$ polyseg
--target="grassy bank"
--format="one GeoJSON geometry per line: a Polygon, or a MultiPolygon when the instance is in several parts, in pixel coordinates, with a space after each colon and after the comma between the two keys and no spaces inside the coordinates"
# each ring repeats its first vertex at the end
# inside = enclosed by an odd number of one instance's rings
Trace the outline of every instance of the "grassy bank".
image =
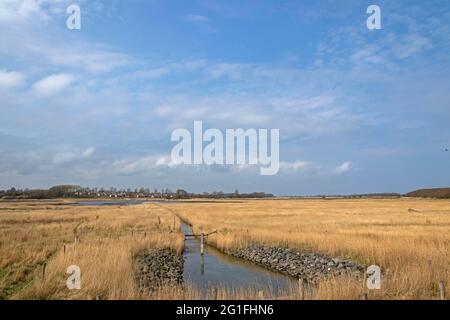
{"type": "Polygon", "coordinates": [[[181,235],[173,232],[173,217],[168,211],[149,204],[136,206],[110,207],[78,207],[66,205],[62,202],[9,202],[0,204],[0,285],[1,299],[93,299],[98,296],[103,299],[135,299],[146,298],[137,288],[134,276],[134,256],[146,248],[157,247],[169,247],[181,252],[184,240],[181,235]],[[69,291],[66,286],[67,268],[71,265],[78,265],[81,269],[82,289],[69,291]]]}

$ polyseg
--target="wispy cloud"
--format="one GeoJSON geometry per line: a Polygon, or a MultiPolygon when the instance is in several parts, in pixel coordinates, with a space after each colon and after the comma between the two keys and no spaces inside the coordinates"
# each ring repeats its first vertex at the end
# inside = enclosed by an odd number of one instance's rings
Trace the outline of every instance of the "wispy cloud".
{"type": "Polygon", "coordinates": [[[349,172],[353,167],[351,162],[344,162],[344,163],[336,167],[333,171],[337,174],[343,174],[349,172]]]}
{"type": "Polygon", "coordinates": [[[70,150],[58,153],[54,155],[53,162],[55,164],[63,164],[68,163],[79,160],[86,159],[90,158],[94,153],[96,148],[90,147],[80,151],[78,150],[70,150]]]}
{"type": "Polygon", "coordinates": [[[22,73],[13,71],[0,70],[0,88],[11,88],[19,86],[23,84],[24,82],[24,77],[22,73]]]}
{"type": "Polygon", "coordinates": [[[183,15],[183,19],[191,22],[200,23],[209,22],[210,20],[206,16],[194,14],[188,14],[184,16],[183,15]]]}
{"type": "Polygon", "coordinates": [[[54,74],[56,75],[51,75],[44,78],[36,82],[33,86],[33,91],[37,94],[43,96],[47,96],[59,93],[71,85],[74,80],[74,76],[67,74],[54,74]]]}

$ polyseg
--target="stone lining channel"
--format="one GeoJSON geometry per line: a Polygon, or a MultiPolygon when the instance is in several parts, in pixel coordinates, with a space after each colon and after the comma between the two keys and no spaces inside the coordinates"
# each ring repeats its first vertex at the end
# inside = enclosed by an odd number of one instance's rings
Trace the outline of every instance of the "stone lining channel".
{"type": "MultiPolygon", "coordinates": [[[[322,279],[330,276],[351,275],[359,278],[363,275],[364,267],[351,261],[310,252],[302,252],[289,249],[258,245],[252,245],[248,247],[232,251],[222,252],[211,246],[206,245],[204,257],[200,253],[200,241],[194,238],[190,238],[185,241],[183,257],[177,256],[175,252],[166,249],[147,252],[139,262],[143,277],[139,278],[146,288],[153,288],[161,285],[190,284],[197,288],[201,293],[206,293],[214,288],[225,288],[230,290],[251,289],[256,292],[263,291],[266,296],[274,297],[285,296],[288,291],[299,287],[298,279],[302,279],[306,290],[311,290],[313,285],[322,279]]],[[[192,228],[185,223],[181,223],[181,231],[185,234],[192,234],[192,228]]]]}

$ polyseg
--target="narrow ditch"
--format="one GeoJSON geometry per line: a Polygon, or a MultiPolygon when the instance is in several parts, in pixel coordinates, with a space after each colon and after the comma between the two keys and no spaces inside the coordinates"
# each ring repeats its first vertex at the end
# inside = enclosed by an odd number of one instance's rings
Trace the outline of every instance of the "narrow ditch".
{"type": "MultiPolygon", "coordinates": [[[[200,241],[195,238],[186,238],[183,256],[170,249],[155,249],[144,252],[138,259],[138,274],[137,279],[142,290],[153,290],[162,286],[191,285],[202,293],[206,293],[213,288],[220,288],[232,290],[249,289],[263,292],[273,297],[284,295],[293,288],[298,287],[298,282],[300,278],[304,285],[311,288],[326,277],[347,275],[359,279],[363,278],[365,266],[345,259],[337,258],[317,253],[298,251],[292,249],[259,245],[252,245],[240,249],[223,252],[214,247],[206,245],[204,255],[200,255],[200,241]]],[[[187,223],[181,222],[181,230],[182,234],[192,234],[192,229],[187,223]]]]}

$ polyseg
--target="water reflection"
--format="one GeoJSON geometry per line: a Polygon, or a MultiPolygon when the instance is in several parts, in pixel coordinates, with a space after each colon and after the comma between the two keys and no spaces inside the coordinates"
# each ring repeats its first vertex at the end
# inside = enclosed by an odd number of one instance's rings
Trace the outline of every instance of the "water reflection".
{"type": "MultiPolygon", "coordinates": [[[[221,287],[229,289],[250,288],[259,291],[270,292],[276,296],[285,293],[297,283],[295,279],[278,273],[273,272],[246,261],[229,256],[210,246],[205,246],[205,253],[202,257],[200,253],[200,240],[190,237],[185,240],[184,260],[184,279],[185,283],[191,283],[202,292],[206,292],[208,289],[213,288],[221,287]]],[[[185,224],[181,224],[181,231],[185,234],[192,234],[191,228],[185,224]]]]}

